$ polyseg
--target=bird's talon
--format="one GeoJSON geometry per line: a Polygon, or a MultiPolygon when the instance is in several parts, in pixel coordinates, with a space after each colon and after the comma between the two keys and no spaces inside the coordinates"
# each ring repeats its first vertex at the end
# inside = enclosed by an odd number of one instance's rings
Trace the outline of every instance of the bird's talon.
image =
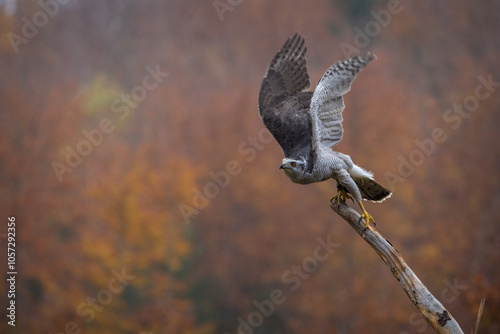
{"type": "Polygon", "coordinates": [[[330,202],[332,203],[336,200],[340,207],[340,197],[338,192],[337,194],[331,197],[330,202]]]}
{"type": "Polygon", "coordinates": [[[363,213],[362,213],[361,217],[365,222],[365,226],[367,229],[371,220],[375,226],[376,225],[374,220],[372,216],[369,214],[368,214],[363,205],[362,202],[359,202],[360,208],[361,208],[363,213]]]}
{"type": "Polygon", "coordinates": [[[371,215],[370,216],[367,212],[366,214],[362,214],[362,216],[361,216],[364,221],[365,219],[365,227],[368,228],[370,220],[371,221],[372,221],[375,226],[375,222],[371,215]]]}
{"type": "Polygon", "coordinates": [[[343,189],[341,189],[337,188],[339,189],[336,195],[333,196],[330,200],[330,202],[334,202],[332,201],[337,200],[337,202],[339,205],[340,207],[340,203],[341,201],[345,203],[349,197],[352,201],[352,197],[343,189]]]}

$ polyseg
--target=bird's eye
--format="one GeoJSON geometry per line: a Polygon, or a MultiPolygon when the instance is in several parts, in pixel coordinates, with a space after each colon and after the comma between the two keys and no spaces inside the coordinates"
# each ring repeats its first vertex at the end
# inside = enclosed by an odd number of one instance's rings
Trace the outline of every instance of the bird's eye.
{"type": "Polygon", "coordinates": [[[291,166],[294,167],[296,166],[296,163],[295,162],[291,162],[291,166]]]}

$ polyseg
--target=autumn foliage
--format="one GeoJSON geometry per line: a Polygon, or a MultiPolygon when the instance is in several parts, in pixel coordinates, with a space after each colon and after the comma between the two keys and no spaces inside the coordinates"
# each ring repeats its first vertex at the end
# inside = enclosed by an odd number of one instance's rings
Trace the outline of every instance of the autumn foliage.
{"type": "MultiPolygon", "coordinates": [[[[500,135],[499,4],[490,2],[301,1],[96,1],[17,0],[0,11],[0,156],[1,268],[6,268],[7,216],[17,217],[16,327],[9,326],[5,317],[0,320],[0,333],[346,333],[432,333],[379,258],[341,219],[331,212],[328,200],[336,190],[334,181],[306,186],[292,184],[278,168],[284,153],[262,125],[257,112],[258,90],[267,65],[288,36],[298,31],[305,35],[311,83],[316,83],[327,67],[351,52],[373,51],[378,58],[357,78],[345,100],[344,139],[336,149],[350,155],[357,164],[374,172],[378,182],[393,189],[393,197],[382,204],[365,205],[382,230],[429,289],[452,313],[466,331],[473,325],[481,298],[487,297],[479,333],[497,333],[500,329],[500,190],[500,135]]],[[[0,281],[2,310],[7,301],[5,279],[0,281]]]]}

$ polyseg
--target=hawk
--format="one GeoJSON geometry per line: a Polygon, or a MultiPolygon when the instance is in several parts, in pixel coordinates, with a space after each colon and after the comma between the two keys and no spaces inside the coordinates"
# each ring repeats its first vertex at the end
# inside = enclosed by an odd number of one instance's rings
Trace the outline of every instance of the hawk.
{"type": "Polygon", "coordinates": [[[370,220],[374,223],[374,219],[365,209],[362,203],[362,199],[380,203],[391,196],[391,192],[374,181],[374,177],[372,173],[354,164],[348,155],[333,151],[332,147],[338,144],[343,138],[342,114],[344,107],[343,95],[350,90],[352,82],[363,68],[377,57],[369,53],[338,62],[330,67],[319,81],[314,91],[307,91],[310,85],[305,56],[306,50],[305,39],[298,33],[289,38],[271,61],[261,85],[259,96],[259,113],[264,124],[282,148],[285,156],[280,167],[292,182],[300,184],[307,184],[324,181],[331,178],[337,181],[337,194],[331,198],[346,201],[352,195],[362,210],[362,218],[368,228],[370,220]]]}

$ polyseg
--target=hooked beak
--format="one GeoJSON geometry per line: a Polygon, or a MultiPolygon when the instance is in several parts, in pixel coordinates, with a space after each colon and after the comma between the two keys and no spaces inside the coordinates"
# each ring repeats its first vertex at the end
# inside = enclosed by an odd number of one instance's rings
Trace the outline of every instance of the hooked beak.
{"type": "Polygon", "coordinates": [[[282,163],[279,168],[282,169],[284,169],[284,165],[282,163]]]}

